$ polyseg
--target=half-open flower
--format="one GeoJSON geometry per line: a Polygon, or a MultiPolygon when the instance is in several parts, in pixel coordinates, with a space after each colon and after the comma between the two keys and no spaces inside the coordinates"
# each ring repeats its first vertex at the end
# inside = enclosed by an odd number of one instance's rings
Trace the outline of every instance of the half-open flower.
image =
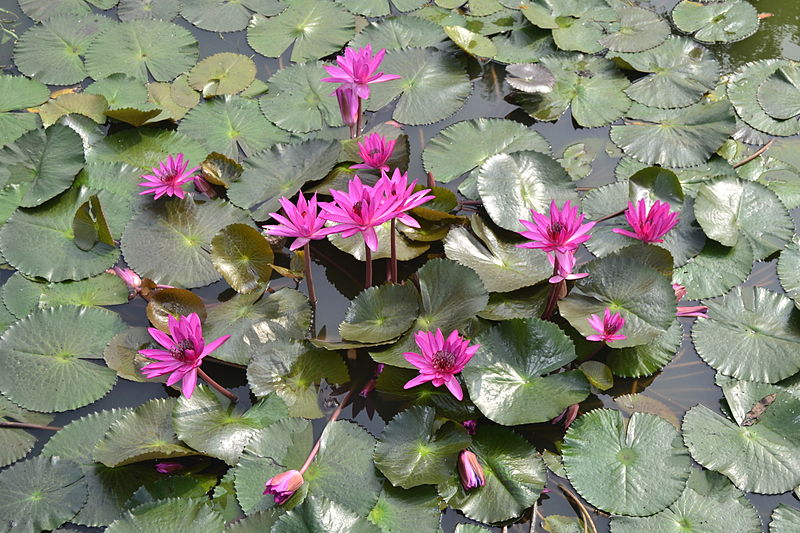
{"type": "Polygon", "coordinates": [[[263,494],[270,494],[274,495],[274,502],[279,505],[284,503],[305,483],[302,474],[296,470],[288,470],[277,475],[269,479],[265,484],[265,489],[263,494]]]}
{"type": "Polygon", "coordinates": [[[460,384],[455,374],[460,373],[481,345],[477,344],[470,346],[469,341],[460,337],[458,330],[453,330],[446,340],[440,328],[435,333],[419,331],[415,334],[415,340],[422,353],[410,352],[404,353],[405,359],[420,370],[420,375],[410,380],[404,386],[404,390],[429,381],[437,388],[444,384],[457,400],[463,400],[463,392],[460,384]]]}
{"type": "Polygon", "coordinates": [[[574,251],[565,253],[555,252],[548,255],[548,259],[554,267],[554,275],[548,281],[553,284],[558,283],[562,281],[580,279],[590,275],[587,273],[573,273],[576,262],[574,251]]]}
{"type": "Polygon", "coordinates": [[[352,169],[373,169],[388,172],[390,168],[387,163],[393,152],[396,140],[389,141],[383,136],[375,133],[366,136],[362,142],[358,143],[359,153],[364,162],[350,167],[352,169]]]}
{"type": "Polygon", "coordinates": [[[624,325],[625,321],[620,313],[611,313],[610,309],[606,307],[603,318],[591,313],[590,318],[587,319],[592,328],[596,330],[598,334],[588,335],[586,339],[592,341],[600,341],[609,342],[617,340],[622,340],[627,338],[624,334],[618,333],[624,325]]]}
{"type": "Polygon", "coordinates": [[[352,128],[357,124],[359,116],[359,100],[353,88],[348,86],[339,86],[334,92],[338,102],[343,123],[352,128]]]}
{"type": "Polygon", "coordinates": [[[469,450],[464,449],[459,453],[458,462],[458,470],[462,486],[465,492],[485,485],[485,473],[476,455],[469,450]]]}
{"type": "Polygon", "coordinates": [[[139,193],[140,195],[153,194],[155,199],[157,199],[164,195],[171,197],[176,196],[181,199],[185,197],[185,193],[182,188],[184,184],[192,181],[197,177],[193,174],[198,171],[200,167],[195,167],[187,171],[188,164],[188,160],[184,160],[183,154],[179,154],[175,157],[169,155],[166,161],[159,163],[158,167],[151,168],[153,173],[140,176],[147,181],[138,184],[147,189],[139,193]]]}
{"type": "Polygon", "coordinates": [[[671,230],[678,222],[677,213],[671,212],[669,204],[665,202],[656,201],[652,206],[648,207],[646,199],[640,199],[635,207],[630,201],[625,212],[625,216],[633,231],[615,228],[611,231],[648,243],[654,243],[663,242],[663,236],[671,230]]]}

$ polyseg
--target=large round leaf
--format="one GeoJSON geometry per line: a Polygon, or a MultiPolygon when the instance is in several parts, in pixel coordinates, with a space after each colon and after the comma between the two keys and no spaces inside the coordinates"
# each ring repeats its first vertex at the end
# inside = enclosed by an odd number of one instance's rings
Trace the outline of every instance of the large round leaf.
{"type": "Polygon", "coordinates": [[[86,158],[91,162],[97,161],[123,163],[140,168],[146,173],[150,173],[151,168],[166,160],[168,156],[180,153],[192,164],[198,164],[204,160],[208,151],[199,143],[193,139],[174,131],[146,128],[133,128],[105,137],[92,146],[86,158]]]}
{"type": "Polygon", "coordinates": [[[650,343],[631,347],[610,350],[607,356],[606,363],[615,376],[636,378],[651,375],[659,371],[671,361],[679,347],[683,337],[683,331],[680,322],[676,319],[667,331],[662,334],[650,343]]]}
{"type": "Polygon", "coordinates": [[[405,528],[420,532],[432,532],[438,530],[442,516],[436,491],[432,486],[423,486],[408,490],[393,487],[390,483],[384,483],[383,489],[377,502],[367,517],[371,522],[377,525],[384,531],[401,531],[405,528]]]}
{"type": "MultiPolygon", "coordinates": [[[[33,448],[37,441],[36,437],[30,433],[17,428],[0,428],[0,467],[4,467],[22,458],[33,448]]],[[[52,421],[52,416],[23,409],[4,397],[0,395],[0,422],[18,422],[31,424],[46,425],[52,421]]]]}
{"type": "Polygon", "coordinates": [[[198,498],[165,498],[142,504],[128,511],[105,530],[109,533],[140,533],[150,531],[159,531],[159,533],[187,533],[191,531],[201,531],[205,533],[222,533],[225,525],[222,516],[209,505],[198,498]]]}
{"type": "Polygon", "coordinates": [[[744,64],[731,74],[727,83],[727,94],[739,117],[748,125],[762,132],[778,136],[790,136],[800,133],[800,121],[792,119],[788,120],[777,120],[769,115],[758,103],[757,95],[760,85],[781,68],[791,64],[786,60],[780,59],[767,59],[744,64]]]}
{"type": "Polygon", "coordinates": [[[235,290],[241,293],[251,292],[257,289],[269,281],[272,271],[271,265],[274,260],[274,254],[268,242],[260,232],[251,226],[243,224],[232,224],[221,230],[211,241],[211,258],[215,268],[235,290]]]}
{"type": "Polygon", "coordinates": [[[659,512],[676,501],[683,491],[690,472],[690,459],[677,430],[667,421],[657,416],[644,413],[634,413],[627,422],[619,412],[608,409],[597,409],[582,416],[570,427],[565,436],[562,456],[569,479],[578,492],[592,505],[612,513],[636,516],[646,516],[659,512]]]}
{"type": "Polygon", "coordinates": [[[310,496],[302,505],[279,517],[271,531],[275,533],[380,533],[382,530],[365,519],[352,511],[345,505],[341,505],[322,496],[310,496]]]}
{"type": "MultiPolygon", "coordinates": [[[[446,38],[441,26],[417,16],[398,15],[383,18],[372,21],[353,38],[350,43],[351,47],[360,48],[370,44],[374,50],[384,49],[391,50],[413,47],[423,47],[434,46],[446,38]]],[[[354,0],[345,0],[345,4],[353,4],[354,0]]]]}
{"type": "Polygon", "coordinates": [[[606,36],[598,40],[600,44],[615,52],[639,52],[650,49],[662,43],[671,33],[669,24],[653,11],[635,6],[631,6],[618,9],[619,22],[611,27],[615,29],[606,36]]]}
{"type": "Polygon", "coordinates": [[[402,285],[385,285],[368,288],[359,294],[351,303],[345,315],[344,321],[339,325],[339,331],[342,338],[365,343],[378,343],[391,340],[408,331],[418,315],[419,308],[417,295],[412,284],[408,283],[402,285]]]}
{"type": "Polygon", "coordinates": [[[784,504],[780,504],[773,512],[771,516],[771,521],[769,525],[770,529],[770,533],[791,533],[800,529],[800,510],[795,509],[784,504]]]}
{"type": "Polygon", "coordinates": [[[702,42],[715,43],[726,43],[741,40],[748,37],[757,31],[759,23],[758,13],[751,3],[745,0],[729,0],[722,2],[705,2],[701,3],[688,0],[683,0],[672,10],[672,19],[678,29],[684,32],[693,34],[694,39],[702,42]]]}
{"type": "Polygon", "coordinates": [[[126,21],[138,19],[158,19],[170,21],[178,15],[180,5],[178,0],[119,0],[119,4],[117,10],[117,14],[122,21],[126,21]]]}
{"type": "Polygon", "coordinates": [[[706,362],[721,373],[741,379],[774,383],[796,373],[800,368],[800,316],[792,300],[780,294],[756,287],[737,287],[722,299],[705,301],[709,308],[709,319],[701,320],[694,325],[692,336],[697,351],[706,362]],[[737,346],[731,351],[730,346],[737,346]]]}
{"type": "Polygon", "coordinates": [[[198,57],[198,43],[189,31],[175,24],[160,20],[132,20],[115,26],[102,32],[93,40],[86,53],[86,67],[92,78],[99,79],[117,73],[123,73],[147,82],[151,75],[157,81],[170,81],[193,66],[198,57]]]}
{"type": "Polygon", "coordinates": [[[692,299],[710,298],[723,295],[735,286],[744,281],[751,272],[754,260],[752,248],[746,238],[742,237],[734,247],[726,247],[714,241],[708,241],[700,254],[692,258],[684,265],[674,271],[673,281],[684,286],[687,291],[687,298],[692,299]]]}
{"type": "Polygon", "coordinates": [[[105,367],[86,360],[101,358],[104,347],[113,336],[125,327],[117,314],[103,309],[71,306],[62,306],[35,312],[6,330],[0,342],[0,359],[5,370],[0,377],[0,392],[24,408],[47,412],[70,410],[86,405],[105,395],[113,386],[116,380],[116,373],[105,367]]]}
{"type": "Polygon", "coordinates": [[[420,125],[433,123],[448,117],[460,109],[472,90],[472,85],[461,62],[448,54],[430,49],[409,48],[405,50],[390,51],[386,55],[380,67],[383,72],[401,76],[401,79],[373,85],[368,102],[368,109],[373,110],[381,109],[399,96],[392,118],[404,124],[420,125]]]}
{"type": "Polygon", "coordinates": [[[475,340],[482,346],[463,370],[464,380],[472,400],[486,417],[505,426],[542,422],[552,419],[570,405],[581,402],[589,395],[590,387],[582,372],[575,370],[550,374],[576,358],[574,344],[555,324],[532,318],[504,321],[478,336],[475,340]]]}
{"type": "Polygon", "coordinates": [[[478,189],[485,208],[493,221],[503,228],[513,231],[521,231],[525,227],[518,221],[522,219],[530,220],[530,210],[542,213],[547,211],[552,201],[556,202],[559,206],[568,200],[577,201],[577,194],[567,173],[551,156],[533,151],[522,151],[511,154],[498,154],[487,159],[480,168],[478,178],[478,189]]]}
{"type": "Polygon", "coordinates": [[[147,204],[129,223],[122,237],[121,246],[127,263],[138,273],[160,283],[189,287],[204,286],[221,278],[213,265],[210,251],[212,238],[222,229],[233,223],[251,224],[247,213],[221,200],[207,201],[195,201],[191,195],[184,199],[171,199],[147,204]]]}
{"type": "Polygon", "coordinates": [[[483,468],[486,479],[484,486],[468,491],[464,490],[457,475],[452,475],[450,479],[438,487],[439,492],[452,508],[461,510],[467,517],[484,522],[499,522],[519,516],[538,499],[547,478],[545,466],[535,448],[519,435],[508,429],[482,425],[478,429],[470,448],[476,455],[483,468]]]}
{"type": "Polygon", "coordinates": [[[615,348],[647,344],[665,332],[673,322],[676,310],[674,292],[669,281],[654,269],[644,265],[638,259],[610,256],[587,263],[586,270],[591,276],[578,280],[569,295],[558,303],[559,311],[581,335],[586,336],[597,333],[589,324],[587,320],[591,314],[602,315],[607,307],[613,312],[620,312],[626,321],[621,333],[626,335],[628,339],[611,342],[611,346],[615,348]]]}
{"type": "Polygon", "coordinates": [[[206,97],[239,93],[248,87],[256,77],[256,66],[252,59],[244,55],[225,52],[207,57],[193,67],[188,76],[188,82],[195,90],[199,91],[206,97]]]}
{"type": "Polygon", "coordinates": [[[50,458],[39,456],[17,464],[0,473],[0,514],[4,531],[34,532],[55,529],[74,517],[84,504],[87,497],[87,488],[80,467],[73,462],[56,457],[50,458]]]}
{"type": "Polygon", "coordinates": [[[800,81],[800,73],[795,63],[780,68],[760,85],[757,93],[759,105],[772,117],[778,120],[790,119],[800,114],[800,92],[797,85],[800,81]]]}
{"type": "Polygon", "coordinates": [[[296,0],[289,4],[288,8],[277,16],[268,18],[257,15],[252,18],[247,33],[247,41],[255,51],[268,57],[278,57],[293,43],[291,61],[298,63],[324,57],[337,51],[352,38],[355,32],[354,16],[327,0],[296,0]]]}
{"type": "Polygon", "coordinates": [[[50,94],[46,86],[38,81],[21,76],[3,75],[0,75],[0,111],[8,111],[28,108],[36,106],[43,103],[49,98],[50,94]]]}
{"type": "Polygon", "coordinates": [[[187,20],[199,28],[214,32],[234,32],[245,29],[252,15],[251,10],[266,15],[276,15],[286,8],[286,4],[280,0],[239,0],[232,2],[220,2],[216,0],[181,0],[180,13],[187,20]]]}
{"type": "Polygon", "coordinates": [[[425,484],[437,484],[446,481],[455,469],[458,453],[470,445],[471,439],[464,428],[451,422],[438,427],[435,408],[415,406],[399,414],[388,423],[380,437],[374,452],[375,465],[393,485],[406,489],[425,484]]]}

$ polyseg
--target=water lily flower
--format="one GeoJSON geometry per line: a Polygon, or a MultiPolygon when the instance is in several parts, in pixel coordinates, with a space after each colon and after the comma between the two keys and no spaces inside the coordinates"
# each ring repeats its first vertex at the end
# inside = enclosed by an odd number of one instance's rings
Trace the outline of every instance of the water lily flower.
{"type": "Polygon", "coordinates": [[[473,420],[467,420],[463,422],[462,421],[462,425],[466,430],[469,435],[474,435],[476,434],[477,426],[477,421],[473,420]]]}
{"type": "Polygon", "coordinates": [[[435,198],[428,188],[413,192],[418,180],[413,180],[409,185],[407,172],[402,174],[399,169],[395,169],[390,177],[384,172],[375,187],[376,191],[381,191],[387,201],[392,207],[392,211],[388,218],[394,218],[408,226],[416,228],[420,227],[419,223],[406,212],[435,198]]]}
{"type": "Polygon", "coordinates": [[[640,199],[635,207],[632,202],[628,202],[628,207],[625,212],[626,218],[634,232],[614,227],[612,231],[647,243],[654,243],[663,242],[662,237],[672,229],[679,221],[677,213],[671,212],[669,203],[657,201],[648,208],[646,199],[640,199]]]}
{"type": "Polygon", "coordinates": [[[683,285],[674,283],[673,282],[672,287],[675,293],[676,301],[680,302],[687,294],[687,289],[683,285]]]}
{"type": "Polygon", "coordinates": [[[116,266],[104,272],[116,275],[127,285],[129,292],[128,300],[130,300],[136,297],[136,295],[140,293],[142,289],[142,280],[135,271],[129,268],[123,268],[116,266]]]}
{"type": "Polygon", "coordinates": [[[184,160],[184,155],[179,153],[176,157],[169,155],[166,161],[159,163],[158,167],[152,167],[153,174],[142,175],[141,177],[147,181],[138,184],[148,189],[139,193],[140,195],[155,194],[154,199],[157,199],[164,195],[171,197],[176,196],[182,199],[186,196],[182,188],[184,184],[192,181],[198,176],[192,175],[200,169],[200,167],[195,167],[187,171],[188,164],[188,160],[184,160]]]}
{"type": "Polygon", "coordinates": [[[181,463],[173,462],[160,462],[155,464],[155,470],[162,474],[169,474],[183,469],[185,467],[181,463]]]}
{"type": "Polygon", "coordinates": [[[265,484],[265,489],[263,494],[270,494],[274,495],[274,502],[279,505],[284,503],[289,500],[294,493],[305,483],[302,474],[296,470],[288,470],[277,475],[269,479],[265,484]]]}
{"type": "Polygon", "coordinates": [[[372,133],[364,138],[363,142],[358,142],[359,153],[364,163],[354,165],[349,168],[354,169],[373,169],[388,172],[390,168],[386,163],[391,157],[396,140],[389,141],[383,136],[376,133],[372,133]]]}
{"type": "Polygon", "coordinates": [[[562,281],[580,279],[590,275],[587,273],[572,273],[576,262],[574,250],[573,252],[561,253],[557,252],[547,255],[549,261],[554,267],[554,275],[548,281],[552,284],[556,284],[562,281]]]}
{"type": "Polygon", "coordinates": [[[708,306],[700,305],[698,306],[678,306],[676,312],[676,316],[681,317],[693,317],[708,318],[706,311],[708,310],[708,306]]]}
{"type": "Polygon", "coordinates": [[[563,421],[563,428],[567,430],[577,417],[579,410],[579,404],[573,404],[568,407],[561,412],[556,418],[552,419],[551,423],[556,424],[563,421]]]}
{"type": "Polygon", "coordinates": [[[547,216],[531,210],[532,221],[520,219],[520,222],[528,229],[518,233],[532,241],[516,245],[522,248],[540,249],[546,252],[554,252],[564,254],[575,251],[580,245],[592,237],[587,233],[596,225],[594,221],[583,223],[584,215],[578,215],[578,206],[572,206],[569,201],[565,202],[560,210],[552,200],[550,207],[550,214],[547,216]]]}
{"type": "Polygon", "coordinates": [[[296,204],[284,197],[278,199],[285,212],[286,217],[275,212],[269,213],[271,217],[278,221],[279,225],[271,225],[263,226],[264,230],[271,235],[294,237],[294,242],[290,245],[290,250],[295,250],[302,247],[310,241],[322,239],[331,232],[331,228],[325,228],[325,219],[318,213],[317,194],[312,195],[307,201],[301,191],[298,196],[296,204]]]}
{"type": "MultiPolygon", "coordinates": [[[[228,340],[231,335],[225,335],[206,345],[204,340],[199,316],[195,313],[177,318],[170,315],[168,319],[169,336],[156,328],[148,328],[150,335],[165,349],[151,349],[139,350],[140,354],[156,361],[145,366],[140,370],[148,379],[170,373],[167,383],[168,387],[182,380],[182,393],[186,398],[190,398],[196,386],[198,372],[202,372],[199,368],[204,358],[228,340]]],[[[203,377],[211,386],[216,385],[202,373],[203,377]]]]}
{"type": "Polygon", "coordinates": [[[627,338],[625,335],[618,333],[624,325],[625,321],[620,313],[611,313],[610,309],[606,308],[602,319],[597,315],[592,313],[588,319],[589,324],[600,334],[587,335],[586,339],[592,341],[602,341],[609,342],[617,340],[622,340],[627,338]]]}
{"type": "Polygon", "coordinates": [[[334,92],[337,99],[343,123],[351,128],[351,133],[358,122],[360,113],[359,100],[352,87],[344,86],[339,86],[334,92]]]}
{"type": "Polygon", "coordinates": [[[460,384],[455,375],[463,370],[466,365],[481,346],[477,344],[470,346],[469,341],[460,337],[458,330],[453,330],[446,340],[440,328],[435,333],[419,331],[415,334],[415,340],[422,353],[410,352],[404,353],[405,359],[420,370],[420,375],[410,380],[404,386],[404,390],[430,381],[436,388],[444,384],[457,400],[463,400],[463,392],[460,384]]]}
{"type": "Polygon", "coordinates": [[[476,455],[469,450],[464,449],[459,453],[458,462],[458,469],[462,486],[465,491],[480,487],[485,485],[485,473],[476,455]]]}
{"type": "Polygon", "coordinates": [[[400,76],[376,72],[380,65],[386,52],[385,48],[380,50],[373,57],[371,44],[359,49],[346,48],[343,55],[336,58],[337,65],[323,66],[330,76],[320,81],[342,84],[353,88],[359,99],[367,99],[370,95],[369,85],[399,79],[400,76]]]}

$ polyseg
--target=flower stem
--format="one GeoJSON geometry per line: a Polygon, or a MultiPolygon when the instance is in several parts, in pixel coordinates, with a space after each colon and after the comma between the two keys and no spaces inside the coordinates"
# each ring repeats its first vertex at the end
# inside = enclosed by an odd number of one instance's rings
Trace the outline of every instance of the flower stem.
{"type": "Polygon", "coordinates": [[[362,99],[358,96],[358,103],[357,120],[356,124],[355,135],[353,138],[355,138],[361,135],[362,127],[362,99]]]}
{"type": "MultiPolygon", "coordinates": [[[[558,296],[562,289],[562,284],[566,284],[562,280],[561,282],[550,284],[545,309],[541,317],[544,320],[550,320],[555,309],[556,304],[558,300],[558,296]]],[[[559,266],[556,258],[553,268],[553,276],[557,275],[559,266]]]]}
{"type": "MultiPolygon", "coordinates": [[[[355,389],[351,389],[342,401],[332,413],[326,425],[334,422],[337,420],[345,406],[349,403],[354,393],[355,389]]],[[[319,450],[321,438],[317,440],[317,441],[299,471],[303,475],[308,468],[319,450]]]]}
{"type": "Polygon", "coordinates": [[[309,299],[313,310],[316,308],[316,299],[311,266],[311,257],[310,244],[306,243],[304,246],[304,264],[305,276],[309,299]]]}
{"type": "Polygon", "coordinates": [[[234,394],[223,387],[204,372],[201,368],[197,368],[197,372],[200,378],[202,378],[206,383],[219,392],[228,398],[234,403],[238,403],[238,397],[234,394]]]}
{"type": "Polygon", "coordinates": [[[391,223],[390,239],[391,253],[390,261],[391,267],[391,277],[390,281],[397,283],[399,282],[398,275],[398,268],[396,246],[396,219],[392,218],[391,223]]]}
{"type": "Polygon", "coordinates": [[[365,253],[366,269],[365,288],[368,288],[372,286],[372,253],[369,247],[365,244],[365,253]]]}
{"type": "Polygon", "coordinates": [[[0,422],[0,427],[10,428],[33,429],[43,430],[56,431],[63,429],[62,427],[54,426],[41,425],[25,423],[17,422],[0,422]]]}

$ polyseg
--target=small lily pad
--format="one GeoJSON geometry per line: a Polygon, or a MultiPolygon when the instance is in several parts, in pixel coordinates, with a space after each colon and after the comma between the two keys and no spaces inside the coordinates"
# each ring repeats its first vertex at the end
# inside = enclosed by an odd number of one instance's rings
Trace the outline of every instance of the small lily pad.
{"type": "MultiPolygon", "coordinates": [[[[21,429],[13,428],[0,428],[0,467],[4,467],[24,457],[36,444],[37,438],[32,434],[21,429]]],[[[0,395],[0,422],[18,422],[43,425],[50,423],[53,418],[52,416],[23,409],[4,397],[0,395]]]]}
{"type": "Polygon", "coordinates": [[[769,115],[760,105],[757,98],[759,87],[776,72],[781,68],[791,65],[788,60],[780,59],[766,59],[747,63],[741,66],[730,75],[727,82],[727,95],[737,114],[746,124],[759,131],[777,136],[791,136],[800,133],[800,121],[792,119],[788,120],[777,120],[769,115]]]}
{"type": "Polygon", "coordinates": [[[205,58],[192,68],[188,75],[188,80],[192,88],[202,93],[205,98],[219,95],[236,94],[247,88],[254,81],[256,74],[256,66],[252,59],[244,55],[225,52],[213,55],[205,58]]]}
{"type": "Polygon", "coordinates": [[[344,321],[339,325],[339,332],[343,339],[348,339],[366,343],[378,343],[391,340],[400,336],[410,328],[416,319],[419,309],[416,292],[411,284],[402,285],[385,285],[369,288],[360,293],[352,302],[345,315],[344,321]]]}
{"type": "Polygon", "coordinates": [[[752,4],[744,0],[728,0],[724,2],[705,2],[701,3],[688,0],[683,0],[672,10],[672,18],[674,23],[679,30],[693,35],[694,39],[702,42],[715,43],[726,43],[745,39],[757,31],[759,24],[758,12],[752,4]]]}
{"type": "Polygon", "coordinates": [[[211,241],[211,258],[215,268],[237,292],[244,293],[251,292],[268,283],[271,275],[274,256],[272,249],[263,235],[253,227],[245,224],[231,224],[219,232],[211,241]]]}
{"type": "Polygon", "coordinates": [[[278,14],[286,8],[286,3],[280,0],[238,0],[234,2],[220,2],[216,0],[182,0],[180,6],[180,13],[187,20],[199,28],[213,32],[236,32],[246,28],[254,12],[269,16],[278,14]]]}
{"type": "Polygon", "coordinates": [[[668,23],[653,11],[635,6],[621,8],[617,10],[619,21],[612,26],[615,30],[598,40],[600,44],[615,52],[641,52],[659,45],[670,35],[671,31],[668,23]]]}

